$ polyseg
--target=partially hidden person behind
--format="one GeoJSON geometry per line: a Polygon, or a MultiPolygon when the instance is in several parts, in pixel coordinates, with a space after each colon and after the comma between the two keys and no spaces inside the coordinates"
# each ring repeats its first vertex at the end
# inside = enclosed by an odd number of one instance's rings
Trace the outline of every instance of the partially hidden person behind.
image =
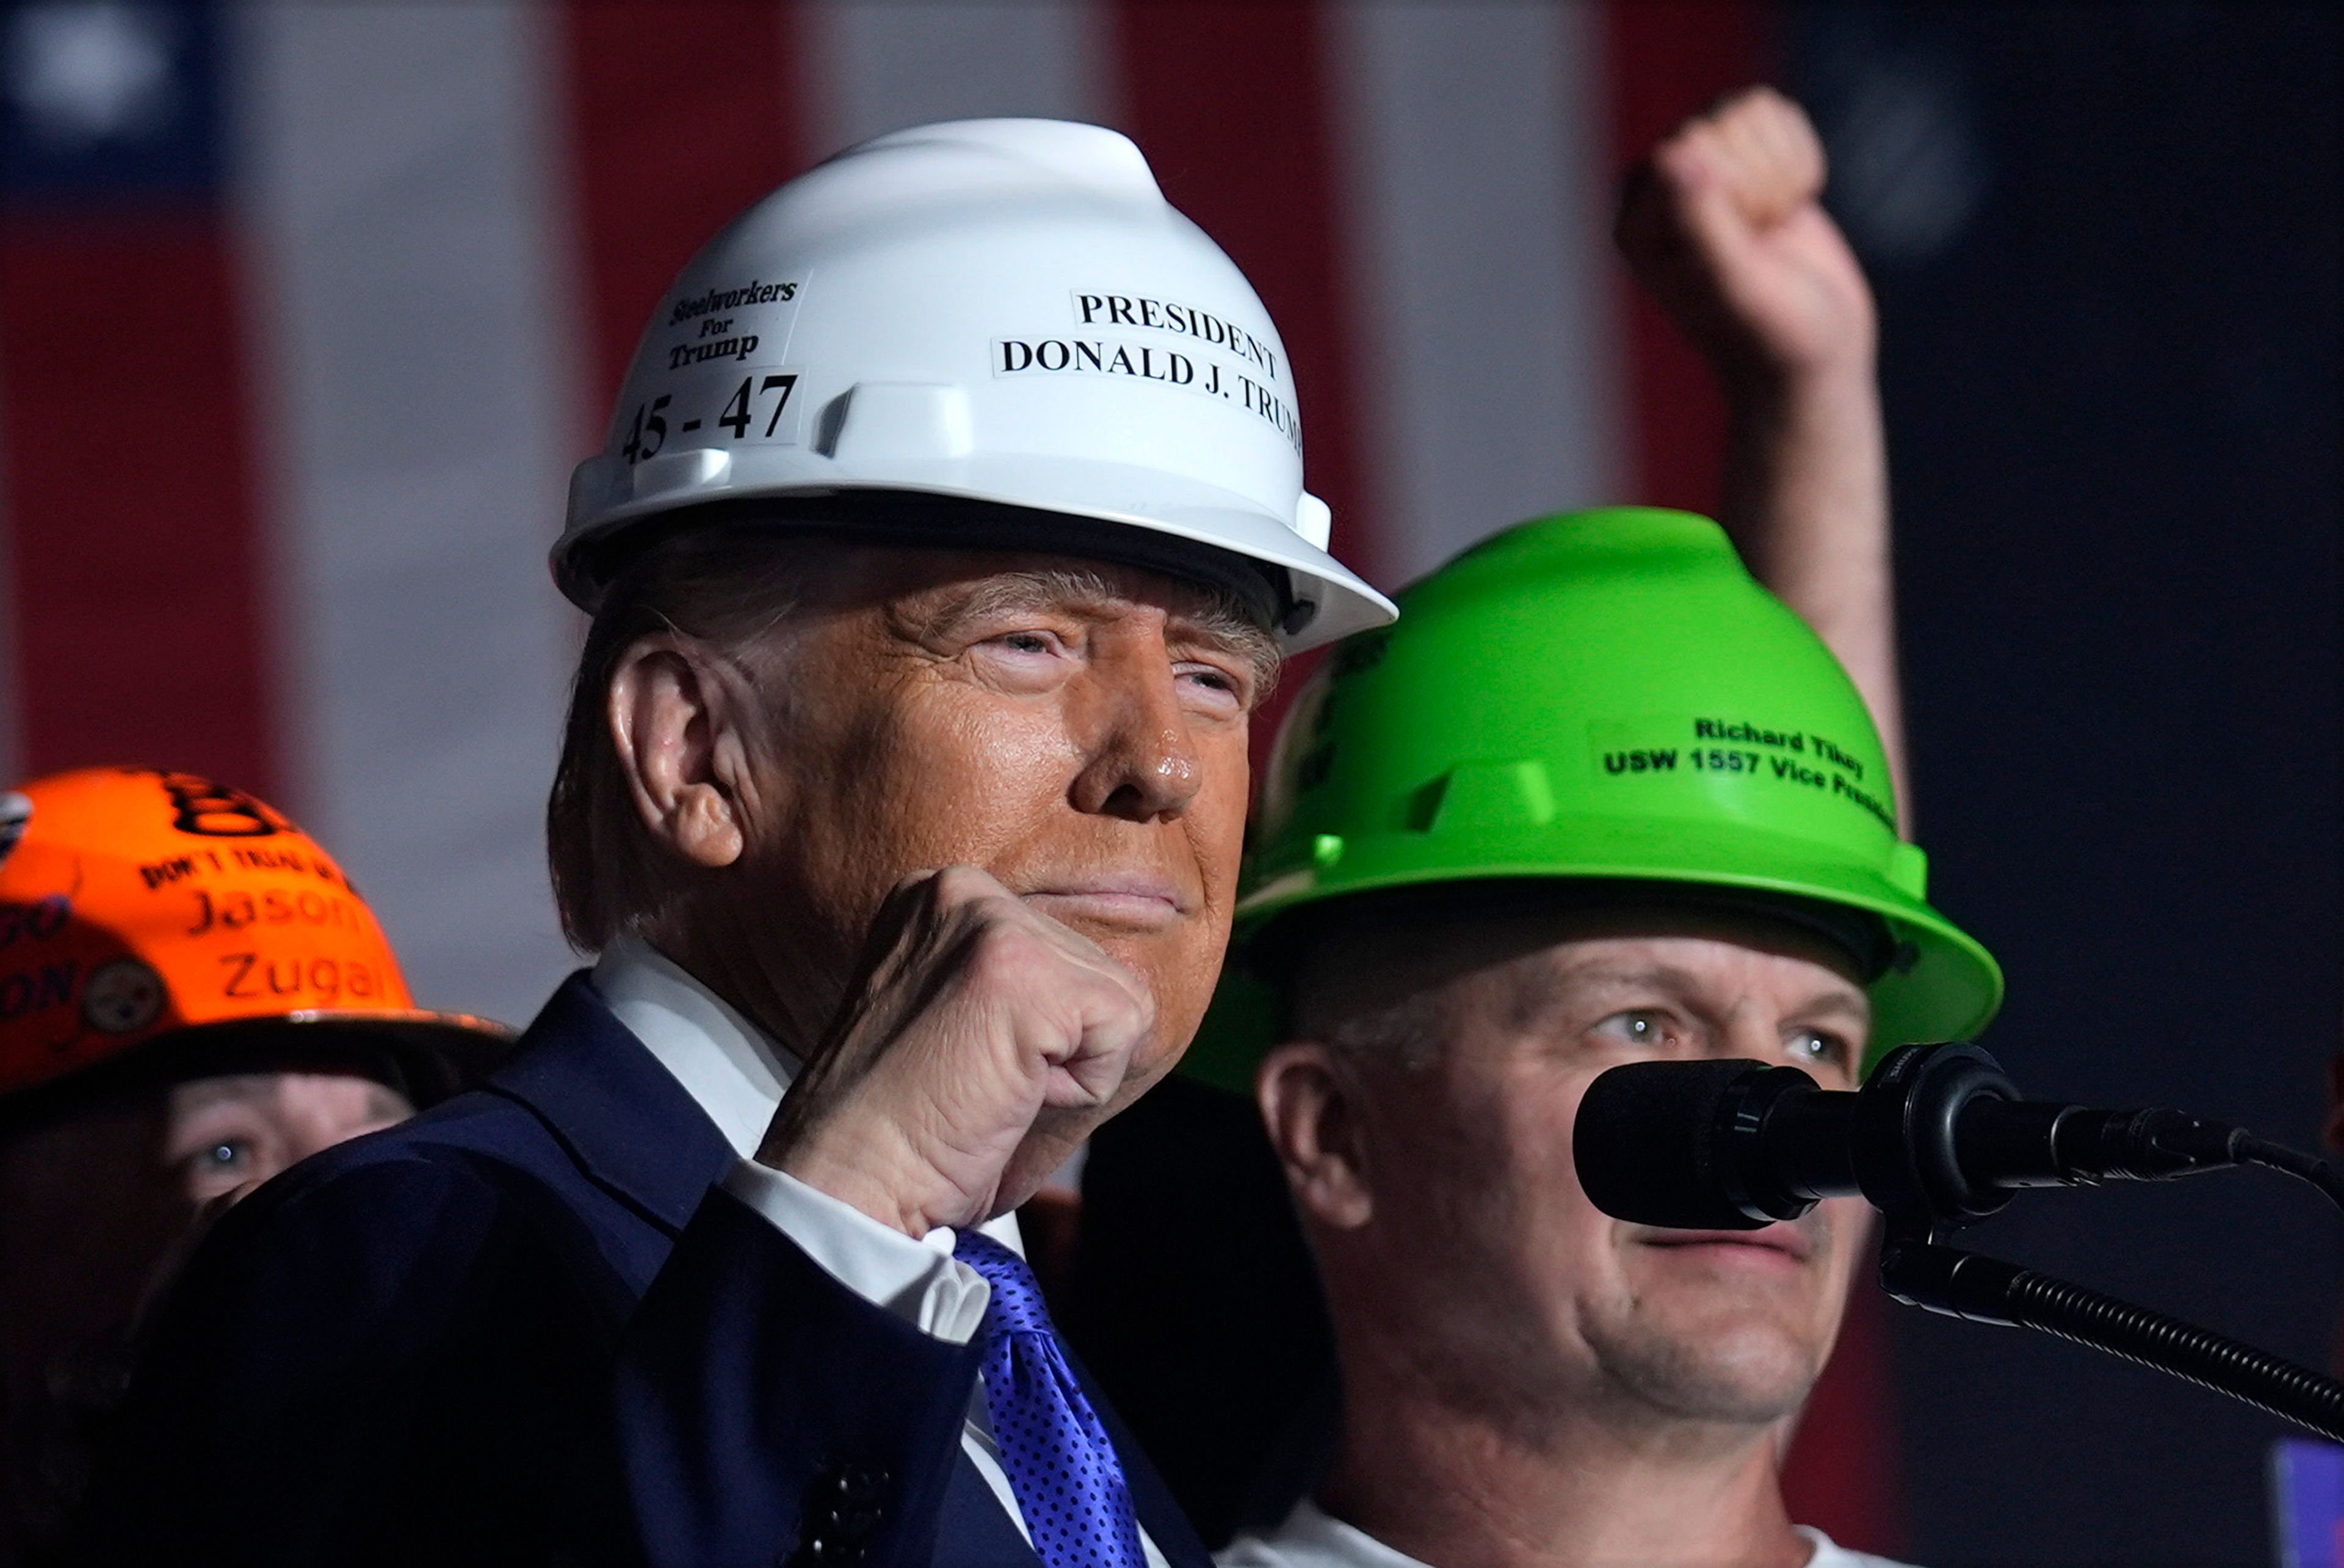
{"type": "Polygon", "coordinates": [[[0,1564],[35,1560],[57,1544],[131,1371],[137,1328],[208,1219],[263,1181],[319,1149],[396,1122],[481,1078],[512,1037],[489,1020],[416,1007],[379,923],[338,863],[279,812],[249,794],[190,773],[111,766],[49,775],[0,794],[0,1564]]]}
{"type": "Polygon", "coordinates": [[[109,1562],[188,1555],[257,1563],[575,1562],[1206,1568],[1203,1545],[1056,1335],[1021,1253],[1013,1209],[1183,1053],[1209,1000],[1229,932],[1248,795],[1248,725],[1285,654],[1389,622],[1391,605],[1328,555],[1329,509],[1305,491],[1294,371],[1268,316],[1234,264],[1165,201],[1134,145],[1093,126],[1002,119],[914,127],[854,147],[783,187],[712,240],[657,306],[599,453],[576,471],[555,576],[591,617],[549,810],[549,851],[562,923],[594,964],[562,985],[486,1089],[300,1167],[225,1216],[175,1290],[96,1496],[88,1550],[109,1562]],[[270,1434],[240,1452],[209,1442],[223,1410],[270,1434]]]}

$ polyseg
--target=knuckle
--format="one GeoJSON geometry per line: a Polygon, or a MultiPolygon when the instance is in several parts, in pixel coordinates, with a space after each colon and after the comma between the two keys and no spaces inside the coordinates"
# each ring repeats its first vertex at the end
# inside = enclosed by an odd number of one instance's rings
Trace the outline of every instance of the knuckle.
{"type": "Polygon", "coordinates": [[[975,902],[1000,892],[999,885],[988,875],[977,867],[965,865],[946,865],[934,874],[931,882],[940,900],[955,904],[975,902]]]}
{"type": "Polygon", "coordinates": [[[934,903],[945,885],[943,872],[923,870],[904,875],[892,886],[887,896],[888,903],[934,903]]]}
{"type": "Polygon", "coordinates": [[[983,977],[999,982],[1029,975],[1048,959],[1052,953],[1046,940],[1026,922],[1005,917],[1005,912],[985,906],[974,914],[977,923],[971,943],[971,966],[983,977]]]}
{"type": "Polygon", "coordinates": [[[1120,995],[1125,1009],[1144,1026],[1153,1022],[1157,1008],[1154,992],[1142,977],[1127,966],[1110,962],[1112,966],[1108,977],[1113,989],[1120,995]]]}

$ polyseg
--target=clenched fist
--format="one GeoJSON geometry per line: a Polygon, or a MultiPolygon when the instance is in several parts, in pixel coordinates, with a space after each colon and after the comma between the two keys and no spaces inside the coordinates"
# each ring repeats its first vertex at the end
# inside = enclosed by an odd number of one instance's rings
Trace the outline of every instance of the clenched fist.
{"type": "Polygon", "coordinates": [[[1614,237],[1633,270],[1683,332],[1730,381],[1768,384],[1849,370],[1869,373],[1876,331],[1872,296],[1855,258],[1820,203],[1825,175],[1824,149],[1800,106],[1771,88],[1755,86],[1685,123],[1634,169],[1623,190],[1614,237]]]}
{"type": "Polygon", "coordinates": [[[960,865],[901,884],[874,919],[860,974],[828,1036],[786,1098],[756,1158],[909,1235],[978,1222],[1026,1196],[1072,1148],[1122,1086],[1133,1051],[1155,1025],[1155,999],[1139,977],[1089,940],[1026,905],[985,872],[960,865]]]}

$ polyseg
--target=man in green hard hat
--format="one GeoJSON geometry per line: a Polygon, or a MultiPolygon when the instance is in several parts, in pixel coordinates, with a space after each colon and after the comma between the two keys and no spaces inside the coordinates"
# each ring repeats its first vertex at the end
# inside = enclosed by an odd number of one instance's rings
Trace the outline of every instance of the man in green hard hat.
{"type": "MultiPolygon", "coordinates": [[[[1735,96],[1678,128],[1629,180],[1617,234],[1631,268],[1718,373],[1731,420],[1724,518],[1750,570],[1820,636],[1848,671],[1874,723],[1854,711],[1818,732],[1847,756],[1859,729],[1881,741],[1864,770],[1819,771],[1812,740],[1778,760],[1824,782],[1821,805],[1891,841],[1879,813],[1904,813],[1901,773],[1884,453],[1874,369],[1874,312],[1860,268],[1818,201],[1825,177],[1822,146],[1796,105],[1763,87],[1735,96]]],[[[1276,1521],[1307,1483],[1313,1442],[1333,1418],[1312,1274],[1251,1101],[1254,1070],[1273,1037],[1262,1021],[1232,1050],[1233,1004],[1269,1001],[1239,976],[1188,1059],[1189,1072],[1235,1095],[1174,1081],[1096,1139],[1083,1178],[1083,1222],[1072,1295],[1083,1351],[1210,1539],[1276,1521]]],[[[1361,685],[1358,668],[1333,678],[1335,711],[1315,720],[1352,737],[1333,752],[1289,740],[1283,774],[1344,777],[1342,758],[1371,737],[1345,729],[1370,693],[1399,742],[1483,713],[1490,733],[1442,767],[1505,758],[1549,716],[1542,701],[1500,713],[1485,706],[1506,679],[1548,657],[1535,602],[1517,601],[1510,621],[1489,578],[1476,576],[1490,604],[1459,633],[1475,652],[1440,680],[1414,686],[1361,685]],[[1531,622],[1527,654],[1510,645],[1523,616],[1531,622]]],[[[1751,716],[1721,712],[1711,744],[1725,753],[1714,780],[1685,736],[1634,733],[1612,748],[1613,798],[1627,807],[1679,790],[1729,786],[1753,748],[1772,780],[1775,750],[1739,739],[1751,716]],[[1651,754],[1675,750],[1673,773],[1651,754]]],[[[1630,662],[1592,657],[1615,641],[1622,654],[1664,634],[1684,656],[1742,659],[1695,620],[1621,621],[1597,642],[1544,665],[1553,688],[1625,680],[1630,662]]],[[[1392,916],[1362,894],[1361,915],[1384,914],[1391,934],[1351,944],[1367,971],[1406,978],[1416,948],[1445,930],[1392,916]]],[[[1548,787],[1467,770],[1445,808],[1453,831],[1476,791],[1548,787]]],[[[1879,926],[1817,905],[1805,915],[1868,950],[1879,926]]],[[[1273,838],[1318,872],[1313,840],[1273,838]]],[[[1468,898],[1486,906],[1500,878],[1474,878],[1468,898]]],[[[1587,875],[1572,885],[1588,895],[1629,886],[1587,875]]],[[[1551,906],[1561,879],[1539,876],[1540,910],[1551,906]]],[[[1350,661],[1372,660],[1406,642],[1355,648],[1350,661]]],[[[1302,867],[1263,865],[1260,888],[1302,867]]],[[[1675,559],[1622,562],[1624,578],[1675,559]]],[[[1481,1552],[1470,1541],[1435,1563],[1481,1552]]],[[[1427,583],[1418,598],[1435,605],[1442,591],[1427,583]]]]}
{"type": "Polygon", "coordinates": [[[1339,1440],[1315,1492],[1277,1528],[1237,1540],[1222,1568],[1409,1568],[1410,1564],[1722,1563],[1841,1568],[1867,1561],[1791,1523],[1778,1480],[1786,1431],[1829,1355],[1867,1223],[1859,1199],[1825,1203],[1800,1222],[1736,1232],[1664,1231],[1609,1219],[1588,1202],[1572,1168],[1571,1128],[1586,1085],[1608,1067],[1653,1057],[1741,1057],[1791,1064],[1843,1090],[1894,1044],[1969,1036],[1995,1013],[2002,979],[1990,956],[1925,902],[1925,857],[1899,836],[1887,756],[1861,695],[1814,632],[1752,580],[1720,528],[1683,512],[1622,508],[1523,523],[1472,550],[1402,595],[1399,624],[1346,643],[1298,697],[1274,751],[1257,849],[1238,911],[1238,965],[1275,1005],[1270,1031],[1208,1030],[1194,1067],[1251,1082],[1316,1260],[1335,1330],[1343,1391],[1339,1440]]]}

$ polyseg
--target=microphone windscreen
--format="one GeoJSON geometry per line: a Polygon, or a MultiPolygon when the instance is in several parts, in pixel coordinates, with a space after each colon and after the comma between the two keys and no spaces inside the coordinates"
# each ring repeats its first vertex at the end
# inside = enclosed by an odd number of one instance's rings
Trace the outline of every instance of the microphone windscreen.
{"type": "Polygon", "coordinates": [[[1583,1189],[1598,1209],[1616,1219],[1651,1226],[1692,1229],[1753,1229],[1767,1222],[1746,1216],[1731,1201],[1718,1162],[1724,1155],[1719,1116],[1721,1102],[1736,1080],[1765,1069],[1763,1063],[1738,1058],[1636,1062],[1612,1068],[1596,1077],[1582,1098],[1573,1133],[1574,1163],[1583,1189]]]}

